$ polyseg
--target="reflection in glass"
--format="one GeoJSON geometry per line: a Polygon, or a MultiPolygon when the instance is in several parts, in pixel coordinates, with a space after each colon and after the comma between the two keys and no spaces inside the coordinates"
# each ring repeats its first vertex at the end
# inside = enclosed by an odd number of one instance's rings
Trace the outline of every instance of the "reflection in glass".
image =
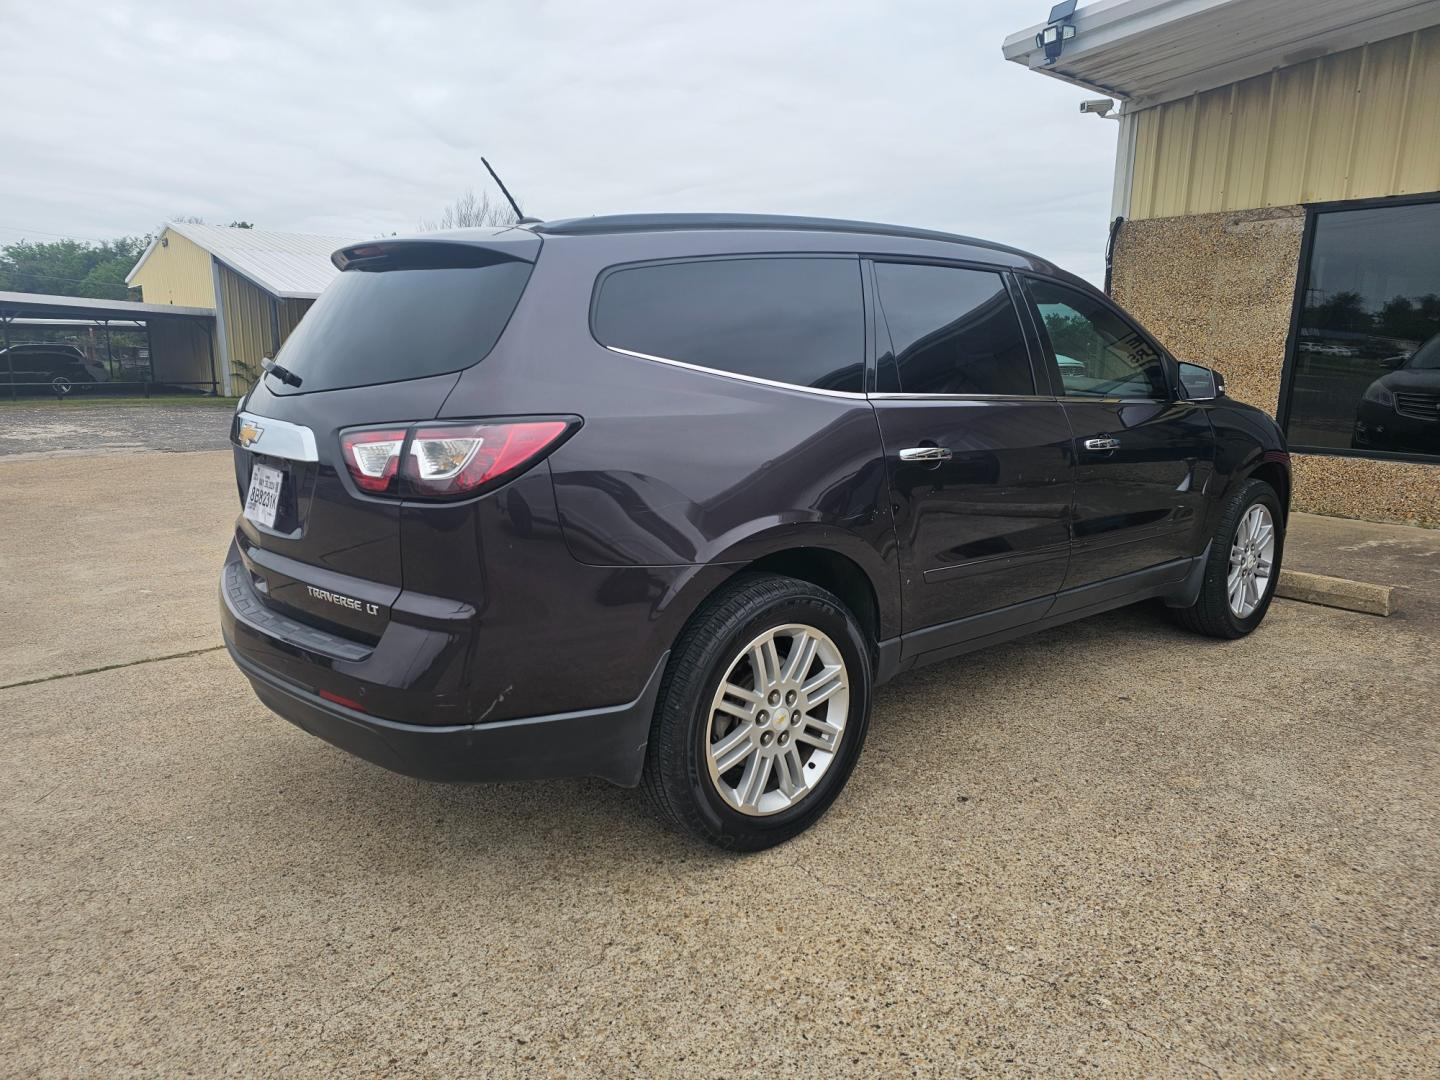
{"type": "Polygon", "coordinates": [[[1169,395],[1160,355],[1155,348],[1105,304],[1082,292],[1049,281],[1035,280],[1030,283],[1031,294],[1040,315],[1044,331],[1055,357],[1066,396],[1126,398],[1164,398],[1169,395]]]}
{"type": "Polygon", "coordinates": [[[1310,260],[1306,271],[1295,353],[1287,436],[1294,445],[1440,456],[1440,263],[1434,239],[1440,235],[1440,202],[1321,213],[1317,216],[1310,260]]]}

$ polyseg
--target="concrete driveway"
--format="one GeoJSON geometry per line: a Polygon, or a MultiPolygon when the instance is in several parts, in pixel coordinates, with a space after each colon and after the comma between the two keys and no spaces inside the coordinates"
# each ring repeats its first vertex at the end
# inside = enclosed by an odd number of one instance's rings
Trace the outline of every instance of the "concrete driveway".
{"type": "Polygon", "coordinates": [[[774,851],[737,859],[697,847],[651,824],[634,793],[591,782],[451,788],[402,779],[344,755],[265,712],[217,646],[215,577],[237,502],[226,453],[0,460],[0,685],[7,736],[0,758],[1,1057],[9,1074],[582,1075],[976,1076],[981,1075],[1434,1075],[1440,1034],[1440,623],[1429,614],[1376,618],[1278,600],[1261,632],[1237,644],[1189,638],[1147,609],[1117,613],[914,674],[881,690],[869,742],[850,786],[817,829],[774,851]]]}

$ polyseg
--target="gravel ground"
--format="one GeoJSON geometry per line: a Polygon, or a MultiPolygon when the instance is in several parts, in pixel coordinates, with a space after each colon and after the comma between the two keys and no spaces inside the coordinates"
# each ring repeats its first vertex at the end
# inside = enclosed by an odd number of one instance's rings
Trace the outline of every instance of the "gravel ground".
{"type": "Polygon", "coordinates": [[[67,407],[62,405],[6,406],[0,409],[0,456],[47,456],[63,454],[125,453],[142,450],[177,451],[215,450],[227,448],[231,411],[218,405],[86,406],[67,407]]]}
{"type": "MultiPolygon", "coordinates": [[[[342,754],[265,712],[215,643],[215,575],[237,501],[225,454],[135,455],[86,470],[77,459],[0,462],[0,657],[23,654],[0,682],[62,676],[0,690],[9,735],[0,754],[0,1059],[9,1075],[165,1074],[694,1076],[1433,1075],[1440,1056],[1440,662],[1440,625],[1422,604],[1387,620],[1279,600],[1257,634],[1234,644],[1189,638],[1146,608],[1115,613],[907,676],[879,691],[870,741],[849,787],[817,829],[776,850],[738,859],[697,847],[651,824],[633,793],[590,782],[448,788],[397,777],[342,754]],[[91,600],[62,574],[18,582],[42,543],[58,565],[100,560],[116,589],[91,600]],[[152,504],[135,516],[121,476],[145,482],[152,504]]],[[[1428,572],[1432,533],[1382,546],[1428,572]]]]}

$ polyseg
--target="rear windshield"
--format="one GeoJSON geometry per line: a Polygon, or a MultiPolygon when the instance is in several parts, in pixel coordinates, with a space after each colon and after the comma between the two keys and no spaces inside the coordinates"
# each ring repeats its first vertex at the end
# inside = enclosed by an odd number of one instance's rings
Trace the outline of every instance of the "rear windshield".
{"type": "Polygon", "coordinates": [[[486,266],[436,269],[346,270],[316,301],[281,348],[276,361],[303,380],[299,389],[283,385],[277,377],[266,380],[271,391],[280,394],[338,389],[419,378],[461,370],[483,359],[498,340],[526,285],[532,266],[525,262],[505,261],[486,266]]]}

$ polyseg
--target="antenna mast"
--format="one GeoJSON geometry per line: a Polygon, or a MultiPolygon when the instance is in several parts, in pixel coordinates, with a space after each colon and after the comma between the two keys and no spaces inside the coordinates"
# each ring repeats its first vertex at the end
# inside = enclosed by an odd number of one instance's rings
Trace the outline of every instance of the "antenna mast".
{"type": "Polygon", "coordinates": [[[486,159],[482,156],[481,161],[515,212],[518,223],[525,223],[540,220],[526,217],[518,204],[496,172],[486,159]]]}

